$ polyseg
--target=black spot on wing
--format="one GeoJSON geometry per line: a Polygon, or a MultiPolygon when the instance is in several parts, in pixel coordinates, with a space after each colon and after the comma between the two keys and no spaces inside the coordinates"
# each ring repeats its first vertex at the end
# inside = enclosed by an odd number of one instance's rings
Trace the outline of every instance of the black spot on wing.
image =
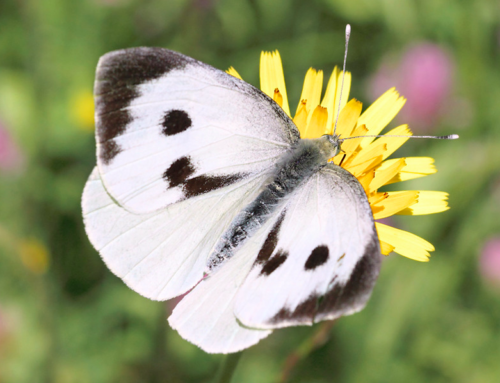
{"type": "Polygon", "coordinates": [[[375,236],[365,249],[364,254],[355,267],[346,285],[334,284],[332,289],[322,297],[318,310],[319,320],[322,316],[337,317],[353,309],[358,310],[362,308],[366,303],[371,293],[379,273],[381,261],[381,256],[377,237],[375,236]]]}
{"type": "Polygon", "coordinates": [[[240,180],[246,176],[246,174],[233,174],[235,175],[211,176],[207,176],[203,175],[196,177],[190,179],[185,182],[183,188],[185,197],[188,198],[194,197],[214,190],[219,189],[232,184],[240,180]]]}
{"type": "Polygon", "coordinates": [[[292,320],[295,322],[304,323],[312,323],[318,304],[318,298],[319,298],[316,294],[312,294],[304,301],[297,306],[293,311],[287,308],[283,308],[274,316],[268,321],[272,324],[275,324],[292,320]]]}
{"type": "Polygon", "coordinates": [[[279,250],[277,253],[264,264],[262,269],[260,273],[260,275],[264,275],[268,276],[271,274],[281,266],[286,260],[288,256],[288,252],[287,252],[283,250],[279,250]]]}
{"type": "Polygon", "coordinates": [[[329,257],[329,250],[327,246],[325,245],[320,245],[313,250],[307,260],[304,266],[306,271],[307,270],[313,270],[318,267],[326,263],[329,257]]]}
{"type": "Polygon", "coordinates": [[[167,136],[175,135],[184,131],[191,127],[192,122],[189,116],[185,111],[179,110],[171,110],[166,112],[162,122],[162,133],[167,136]]]}
{"type": "Polygon", "coordinates": [[[189,157],[181,157],[172,163],[164,173],[163,178],[168,182],[170,189],[186,182],[186,180],[196,171],[189,157]]]}
{"type": "Polygon", "coordinates": [[[262,247],[259,252],[255,262],[255,264],[262,264],[268,261],[275,249],[277,245],[278,239],[278,235],[283,221],[285,216],[284,210],[274,225],[272,229],[269,233],[262,247]]]}
{"type": "Polygon", "coordinates": [[[290,322],[298,324],[312,323],[317,320],[330,319],[341,316],[353,309],[359,310],[365,304],[369,297],[379,273],[381,258],[379,247],[377,242],[378,238],[375,237],[373,241],[366,247],[364,255],[357,263],[349,280],[346,285],[335,284],[336,276],[333,277],[331,283],[334,287],[324,296],[314,293],[301,303],[293,310],[286,307],[281,308],[268,322],[272,324],[278,324],[284,322],[290,322]]]}
{"type": "Polygon", "coordinates": [[[118,144],[103,144],[112,140],[125,132],[126,128],[132,121],[132,117],[127,108],[133,100],[139,96],[138,85],[158,78],[171,70],[184,68],[186,64],[197,61],[188,57],[175,52],[160,48],[134,48],[107,53],[101,58],[97,69],[94,93],[95,97],[97,138],[101,144],[99,148],[99,157],[105,164],[109,164],[116,155],[121,151],[118,144]]]}

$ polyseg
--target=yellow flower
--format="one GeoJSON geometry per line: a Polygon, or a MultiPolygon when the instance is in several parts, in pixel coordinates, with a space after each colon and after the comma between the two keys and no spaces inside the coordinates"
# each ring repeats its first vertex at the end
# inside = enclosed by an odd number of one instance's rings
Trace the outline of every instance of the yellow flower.
{"type": "Polygon", "coordinates": [[[84,130],[89,132],[94,130],[94,100],[93,93],[88,90],[81,90],[74,94],[71,100],[70,110],[73,120],[80,129],[84,130]]]}
{"type": "Polygon", "coordinates": [[[50,256],[47,248],[39,241],[35,239],[27,239],[22,241],[19,246],[19,250],[21,258],[21,260],[25,267],[35,274],[41,275],[47,272],[49,266],[50,260],[50,256]]]}
{"type": "MultiPolygon", "coordinates": [[[[325,93],[321,99],[323,84],[323,72],[310,68],[306,75],[300,100],[294,115],[290,113],[280,53],[276,52],[262,52],[260,63],[260,79],[262,91],[275,100],[293,120],[300,132],[302,138],[316,138],[326,134],[333,134],[338,106],[340,101],[340,113],[335,133],[343,138],[367,135],[378,135],[392,120],[407,101],[393,88],[387,91],[362,113],[362,103],[355,99],[349,100],[351,77],[349,72],[345,73],[343,90],[341,93],[342,72],[335,68],[329,80],[325,93]]],[[[375,220],[386,218],[393,215],[420,215],[437,213],[448,210],[447,193],[435,191],[409,191],[383,192],[378,190],[385,185],[417,178],[435,173],[434,160],[428,157],[411,157],[391,159],[386,159],[406,142],[408,138],[375,138],[366,137],[343,141],[342,152],[330,160],[346,169],[354,175],[365,189],[375,220]]],[[[387,255],[393,251],[411,259],[424,262],[428,261],[430,256],[429,252],[434,250],[432,244],[414,234],[381,223],[375,222],[383,254],[387,255]]],[[[407,125],[400,125],[386,134],[410,136],[412,133],[407,125]]],[[[232,66],[227,72],[235,77],[242,78],[232,66]]]]}

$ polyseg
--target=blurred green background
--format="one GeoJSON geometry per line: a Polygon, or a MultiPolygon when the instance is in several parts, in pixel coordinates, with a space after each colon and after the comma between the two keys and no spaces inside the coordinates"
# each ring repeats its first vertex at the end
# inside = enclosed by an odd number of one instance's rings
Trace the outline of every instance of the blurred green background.
{"type": "MultiPolygon", "coordinates": [[[[385,261],[380,279],[365,311],[336,321],[328,340],[301,358],[290,373],[289,382],[500,382],[500,166],[500,130],[498,119],[500,100],[500,3],[495,0],[271,0],[0,0],[0,382],[210,382],[222,358],[218,355],[208,355],[180,338],[165,322],[173,303],[152,302],[131,291],[107,269],[87,239],[81,218],[80,199],[83,186],[95,163],[92,92],[94,73],[98,57],[111,50],[135,46],[162,46],[182,52],[221,69],[234,66],[247,81],[258,86],[259,51],[277,49],[281,52],[292,111],[298,102],[304,74],[310,66],[329,72],[342,63],[345,23],[350,23],[353,29],[347,67],[353,74],[352,96],[364,102],[365,107],[387,88],[395,85],[409,100],[397,122],[409,122],[415,133],[461,134],[460,141],[411,141],[396,154],[434,156],[440,173],[395,186],[401,188],[449,191],[451,210],[434,216],[396,217],[391,223],[428,239],[437,247],[429,263],[421,264],[392,253],[385,261]]],[[[243,354],[233,382],[280,382],[286,359],[318,331],[317,327],[280,330],[243,354]]]]}

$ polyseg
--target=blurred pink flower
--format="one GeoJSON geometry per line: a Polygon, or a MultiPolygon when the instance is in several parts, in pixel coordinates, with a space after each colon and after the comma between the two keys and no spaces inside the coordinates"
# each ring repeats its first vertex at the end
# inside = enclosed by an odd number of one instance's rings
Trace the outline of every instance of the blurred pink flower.
{"type": "Polygon", "coordinates": [[[94,0],[96,1],[98,5],[111,6],[120,6],[125,5],[131,1],[127,0],[94,0]]]}
{"type": "Polygon", "coordinates": [[[6,317],[2,309],[0,307],[0,351],[2,351],[2,349],[5,345],[6,341],[8,340],[9,334],[9,325],[6,317]]]}
{"type": "Polygon", "coordinates": [[[13,140],[8,131],[0,124],[0,173],[4,172],[9,173],[15,173],[19,171],[22,167],[24,163],[24,157],[20,149],[17,145],[13,140]]]}
{"type": "Polygon", "coordinates": [[[402,95],[407,98],[407,102],[400,115],[402,120],[415,127],[426,130],[431,129],[438,119],[445,111],[446,104],[452,90],[453,80],[454,64],[448,53],[441,47],[435,44],[427,43],[419,43],[408,48],[403,54],[399,62],[389,59],[384,60],[381,66],[370,81],[369,90],[371,96],[374,100],[388,88],[395,86],[402,95]]]}
{"type": "Polygon", "coordinates": [[[483,248],[479,261],[479,269],[481,274],[484,279],[491,283],[500,287],[500,237],[499,237],[488,240],[483,248]]]}

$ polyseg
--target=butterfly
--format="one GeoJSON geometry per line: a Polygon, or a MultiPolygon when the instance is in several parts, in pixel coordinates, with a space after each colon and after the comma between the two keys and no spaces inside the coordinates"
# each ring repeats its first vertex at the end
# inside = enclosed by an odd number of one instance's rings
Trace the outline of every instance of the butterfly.
{"type": "Polygon", "coordinates": [[[87,234],[108,267],[132,289],[150,299],[163,301],[188,293],[175,308],[168,322],[184,338],[210,353],[232,353],[253,345],[276,329],[289,326],[308,325],[357,312],[366,305],[380,271],[381,253],[372,213],[363,187],[351,173],[329,161],[341,150],[341,141],[337,135],[326,135],[316,139],[301,139],[297,128],[276,102],[252,85],[190,57],[163,48],[133,48],[108,53],[101,58],[97,67],[95,86],[97,163],[86,184],[82,199],[83,215],[87,234]]]}

